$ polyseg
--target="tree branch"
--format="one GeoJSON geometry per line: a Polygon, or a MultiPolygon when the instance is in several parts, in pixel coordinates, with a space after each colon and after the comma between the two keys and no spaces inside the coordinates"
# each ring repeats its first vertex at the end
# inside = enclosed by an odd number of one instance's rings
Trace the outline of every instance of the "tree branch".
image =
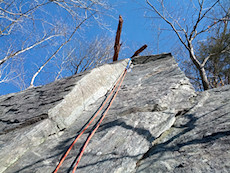
{"type": "Polygon", "coordinates": [[[54,58],[57,53],[61,50],[63,46],[67,44],[67,43],[71,41],[72,38],[76,32],[84,22],[93,16],[95,14],[91,14],[91,15],[83,20],[82,21],[79,25],[76,26],[74,31],[72,33],[68,39],[69,40],[67,40],[59,46],[57,50],[50,56],[51,57],[47,59],[47,60],[38,70],[33,76],[31,80],[30,85],[29,87],[33,87],[34,85],[35,78],[36,78],[41,71],[48,63],[52,58],[54,58]]]}
{"type": "Polygon", "coordinates": [[[224,53],[229,51],[229,49],[226,49],[230,46],[229,45],[225,47],[224,50],[220,51],[222,52],[213,53],[209,55],[206,57],[201,65],[203,68],[207,62],[210,58],[210,57],[215,55],[224,53]]]}
{"type": "Polygon", "coordinates": [[[46,41],[47,41],[54,37],[61,36],[59,35],[54,35],[50,36],[44,39],[45,35],[43,38],[43,39],[35,43],[28,47],[17,51],[11,54],[0,60],[0,65],[1,65],[7,61],[7,60],[16,56],[35,47],[46,41]]]}
{"type": "MultiPolygon", "coordinates": [[[[66,57],[62,58],[60,68],[58,69],[60,69],[58,73],[57,74],[56,79],[55,77],[55,81],[58,80],[58,79],[62,72],[64,68],[65,67],[63,67],[67,60],[71,55],[75,49],[74,47],[69,54],[68,52],[68,55],[66,57]]],[[[59,66],[58,65],[58,67],[59,67],[59,66]]]]}
{"type": "Polygon", "coordinates": [[[182,39],[180,35],[173,24],[169,21],[155,8],[149,1],[150,0],[146,0],[147,4],[161,17],[164,21],[170,25],[173,30],[174,31],[181,42],[185,47],[185,48],[189,50],[189,48],[182,39]]]}
{"type": "Polygon", "coordinates": [[[25,15],[32,11],[38,8],[51,2],[52,1],[48,1],[48,2],[41,4],[37,5],[34,7],[23,13],[20,13],[18,18],[11,23],[2,30],[0,30],[0,36],[7,35],[9,35],[9,32],[8,34],[4,34],[5,31],[19,21],[21,18],[27,16],[25,15]]]}
{"type": "Polygon", "coordinates": [[[214,8],[214,6],[220,1],[218,0],[201,16],[203,8],[203,2],[204,2],[203,0],[201,5],[200,3],[200,7],[199,16],[197,20],[195,25],[194,26],[193,31],[191,33],[189,39],[190,37],[190,40],[194,39],[196,36],[204,32],[208,31],[211,27],[215,25],[217,23],[214,23],[206,29],[201,31],[197,33],[196,34],[196,30],[200,21],[201,21],[212,8],[214,8]],[[193,33],[195,32],[195,34],[193,33]],[[194,37],[193,35],[194,34],[194,37]]]}
{"type": "Polygon", "coordinates": [[[215,7],[214,6],[221,0],[217,0],[208,10],[204,13],[200,19],[202,20],[211,9],[215,7]]]}
{"type": "Polygon", "coordinates": [[[201,17],[203,6],[204,1],[202,0],[202,2],[200,2],[200,0],[199,1],[199,6],[200,6],[198,18],[195,25],[194,26],[192,32],[190,33],[189,40],[191,40],[194,33],[195,32],[196,32],[197,27],[201,19],[201,17]]]}

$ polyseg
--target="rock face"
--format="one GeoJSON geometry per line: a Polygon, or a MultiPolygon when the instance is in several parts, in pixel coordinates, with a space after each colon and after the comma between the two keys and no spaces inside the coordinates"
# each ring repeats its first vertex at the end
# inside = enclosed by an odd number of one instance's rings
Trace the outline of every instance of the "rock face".
{"type": "Polygon", "coordinates": [[[173,126],[167,131],[162,134],[158,139],[153,142],[153,145],[143,157],[138,166],[136,172],[174,172],[178,173],[187,172],[185,173],[213,172],[230,173],[230,86],[226,86],[221,88],[211,90],[198,94],[198,96],[194,98],[196,104],[189,109],[185,110],[176,116],[176,120],[173,126]]]}
{"type": "Polygon", "coordinates": [[[19,159],[25,153],[34,147],[42,144],[51,135],[56,134],[70,126],[81,114],[86,107],[105,95],[109,89],[113,86],[114,82],[120,75],[127,64],[127,59],[118,63],[102,66],[88,72],[65,79],[56,82],[42,87],[33,88],[17,94],[12,94],[0,97],[0,136],[1,134],[0,143],[0,172],[2,172],[19,159]]]}
{"type": "MultiPolygon", "coordinates": [[[[211,90],[201,93],[196,93],[188,80],[178,67],[170,53],[161,55],[136,57],[132,60],[132,69],[126,76],[119,92],[106,117],[90,142],[79,164],[77,171],[86,173],[91,172],[117,172],[195,172],[230,172],[230,85],[217,89],[211,90]]],[[[112,87],[126,66],[128,59],[116,63],[102,66],[85,73],[61,80],[45,86],[27,90],[23,92],[0,97],[0,172],[10,173],[15,172],[41,173],[54,171],[58,163],[77,135],[107,97],[112,87]]],[[[71,172],[81,149],[92,129],[105,110],[107,104],[101,114],[78,141],[69,154],[58,172],[71,172]]]]}

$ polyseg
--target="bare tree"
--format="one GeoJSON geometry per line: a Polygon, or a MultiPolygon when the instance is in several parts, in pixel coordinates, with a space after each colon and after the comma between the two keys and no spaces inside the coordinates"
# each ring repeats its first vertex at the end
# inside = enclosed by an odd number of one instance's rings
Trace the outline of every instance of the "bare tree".
{"type": "Polygon", "coordinates": [[[11,76],[13,72],[12,71],[6,75],[5,73],[4,75],[5,70],[9,65],[10,64],[6,64],[4,67],[0,68],[0,85],[2,83],[6,83],[12,80],[12,77],[11,76]]]}
{"type": "Polygon", "coordinates": [[[94,21],[101,25],[103,24],[101,17],[104,11],[108,9],[108,4],[103,0],[86,0],[82,1],[70,0],[38,0],[34,1],[20,0],[21,1],[13,0],[0,0],[0,41],[5,44],[0,44],[0,65],[3,82],[9,81],[9,74],[6,73],[11,70],[8,69],[12,59],[22,56],[25,62],[41,64],[41,59],[43,62],[31,79],[30,86],[33,86],[35,78],[50,60],[62,53],[62,48],[72,41],[73,39],[78,40],[81,36],[79,28],[88,27],[87,23],[94,21]],[[50,57],[47,59],[44,57],[50,57]]]}
{"type": "Polygon", "coordinates": [[[55,81],[59,79],[60,78],[62,78],[62,73],[65,71],[69,71],[69,69],[65,68],[69,65],[67,65],[68,63],[68,59],[72,56],[73,52],[77,49],[75,48],[72,48],[68,51],[67,56],[64,51],[63,54],[61,58],[61,62],[58,64],[59,63],[54,64],[56,65],[58,69],[55,79],[55,81]]]}
{"type": "Polygon", "coordinates": [[[227,28],[227,23],[225,23],[223,28],[220,26],[215,29],[216,30],[216,34],[214,36],[208,37],[206,41],[204,42],[199,43],[199,48],[197,52],[197,57],[202,60],[210,56],[209,61],[207,61],[205,68],[206,68],[207,74],[211,88],[215,88],[226,84],[230,84],[230,45],[230,29],[227,28]]]}
{"type": "MultiPolygon", "coordinates": [[[[225,14],[217,18],[217,16],[215,19],[209,16],[210,12],[216,8],[216,7],[220,2],[220,0],[217,0],[212,3],[205,6],[205,0],[197,0],[195,4],[194,1],[189,2],[192,6],[193,10],[191,13],[190,19],[186,24],[186,20],[182,17],[184,16],[178,16],[176,17],[171,14],[174,12],[169,12],[165,5],[163,0],[157,0],[160,5],[160,9],[159,10],[156,6],[156,2],[154,5],[148,0],[146,0],[146,2],[152,11],[156,14],[168,24],[176,35],[179,40],[189,53],[189,56],[191,60],[199,72],[200,77],[201,77],[203,88],[205,90],[209,89],[209,83],[205,69],[205,65],[206,63],[212,55],[210,53],[203,61],[199,61],[199,60],[196,55],[195,50],[194,39],[199,38],[202,34],[206,33],[211,30],[212,27],[223,21],[225,21],[229,20],[230,11],[228,9],[225,14]],[[205,19],[209,19],[210,25],[204,25],[204,20],[205,22],[209,21],[205,19]]],[[[174,11],[175,13],[175,8],[174,11]]]]}
{"type": "Polygon", "coordinates": [[[93,14],[88,17],[86,16],[85,20],[84,18],[83,21],[81,23],[76,26],[74,30],[66,41],[61,44],[57,49],[45,62],[38,70],[33,76],[31,80],[30,87],[33,87],[34,85],[35,78],[37,77],[37,76],[41,71],[48,63],[52,59],[54,58],[57,53],[58,55],[58,53],[67,43],[71,41],[72,38],[79,28],[86,20],[92,16],[93,16],[93,14]]]}
{"type": "Polygon", "coordinates": [[[110,38],[106,36],[97,36],[95,39],[90,42],[79,42],[76,46],[76,51],[75,49],[72,53],[72,49],[70,52],[70,56],[67,58],[66,67],[66,68],[72,72],[72,74],[76,74],[93,68],[108,62],[111,62],[112,58],[113,42],[112,38],[110,38]]]}

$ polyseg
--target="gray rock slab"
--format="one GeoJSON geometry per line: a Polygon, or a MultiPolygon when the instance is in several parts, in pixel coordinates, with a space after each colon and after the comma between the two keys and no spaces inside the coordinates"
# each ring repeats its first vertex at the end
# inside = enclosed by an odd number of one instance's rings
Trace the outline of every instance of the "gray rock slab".
{"type": "Polygon", "coordinates": [[[2,172],[15,162],[28,151],[46,141],[49,136],[57,133],[69,127],[80,116],[84,109],[86,109],[88,105],[92,104],[107,93],[107,91],[111,88],[126,66],[128,60],[124,60],[111,64],[107,64],[91,70],[87,72],[54,82],[45,86],[28,89],[22,92],[8,95],[0,97],[0,166],[0,172],[2,172]]]}
{"type": "MultiPolygon", "coordinates": [[[[164,54],[157,56],[153,56],[137,57],[133,59],[133,66],[131,70],[127,75],[113,104],[102,124],[90,142],[78,167],[78,172],[123,172],[134,172],[139,161],[149,150],[152,146],[152,143],[163,133],[169,129],[174,124],[176,115],[186,109],[191,108],[195,103],[196,93],[188,80],[178,67],[173,57],[169,54],[164,54]]],[[[74,139],[78,133],[102,103],[106,96],[102,96],[89,104],[80,115],[77,111],[72,114],[77,117],[70,126],[62,131],[49,136],[42,144],[28,151],[16,162],[7,168],[6,173],[19,172],[52,172],[55,168],[62,156],[74,139]]],[[[90,132],[90,128],[79,140],[61,167],[60,172],[70,172],[75,162],[81,148],[90,132]]]]}
{"type": "Polygon", "coordinates": [[[54,107],[63,100],[66,95],[70,92],[75,85],[75,83],[81,79],[85,75],[83,74],[79,75],[75,75],[75,76],[60,80],[56,82],[40,87],[31,88],[24,91],[3,96],[0,97],[0,135],[8,133],[36,123],[43,120],[48,118],[48,110],[54,107]]]}
{"type": "Polygon", "coordinates": [[[58,129],[55,123],[48,118],[48,110],[51,109],[61,102],[64,98],[72,89],[77,81],[81,79],[85,75],[84,74],[76,75],[72,77],[64,79],[58,81],[41,87],[31,88],[19,93],[15,93],[3,96],[0,97],[0,164],[0,173],[21,157],[26,151],[30,150],[33,146],[37,146],[43,142],[50,134],[55,133],[58,129]]]}
{"type": "Polygon", "coordinates": [[[177,116],[174,125],[167,131],[161,135],[158,139],[154,141],[153,145],[138,164],[136,172],[171,172],[180,173],[184,172],[189,173],[205,173],[209,172],[222,173],[230,173],[230,85],[200,93],[195,99],[197,103],[195,106],[188,110],[186,110],[177,116]]]}

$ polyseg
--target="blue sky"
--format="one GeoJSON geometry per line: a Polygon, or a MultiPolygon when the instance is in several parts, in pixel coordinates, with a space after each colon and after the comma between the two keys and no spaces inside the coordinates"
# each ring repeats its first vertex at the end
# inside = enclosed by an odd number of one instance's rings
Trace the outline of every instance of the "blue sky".
{"type": "MultiPolygon", "coordinates": [[[[111,5],[112,3],[113,9],[109,13],[114,17],[105,16],[103,21],[109,25],[110,30],[102,29],[94,23],[89,27],[84,29],[84,39],[89,40],[94,38],[98,35],[109,35],[114,40],[118,22],[118,16],[121,15],[124,21],[121,37],[123,44],[122,50],[119,55],[120,59],[130,57],[139,48],[144,44],[148,44],[148,49],[143,52],[143,54],[156,54],[166,52],[171,52],[173,53],[181,51],[180,46],[181,46],[175,34],[170,30],[168,25],[163,21],[153,18],[153,12],[149,11],[147,6],[145,0],[126,0],[122,1],[118,0],[108,0],[111,5]]],[[[42,51],[36,48],[32,51],[27,52],[22,56],[27,58],[24,65],[25,69],[24,69],[26,77],[26,83],[29,83],[30,79],[37,69],[48,57],[47,52],[53,52],[57,46],[59,40],[55,40],[49,42],[51,46],[42,45],[47,51],[42,51]]],[[[169,11],[176,15],[181,15],[191,23],[193,18],[189,17],[191,13],[189,10],[192,6],[188,0],[172,0],[164,2],[170,5],[169,11]]],[[[36,86],[48,83],[54,80],[52,72],[56,69],[53,63],[49,63],[39,75],[35,82],[36,86]]],[[[6,83],[4,84],[0,84],[0,95],[20,91],[20,89],[15,85],[11,83],[6,83]]],[[[0,39],[0,46],[13,42],[17,44],[24,35],[17,35],[10,39],[12,40],[7,40],[6,38],[0,39]]],[[[63,12],[61,10],[57,11],[51,6],[49,9],[49,17],[63,12]]],[[[57,22],[60,22],[60,27],[64,27],[59,19],[55,18],[57,22]]],[[[158,8],[160,9],[158,5],[153,0],[151,1],[158,8]]],[[[26,31],[25,35],[30,34],[30,31],[26,31]]],[[[68,20],[68,14],[64,20],[68,20]]],[[[208,5],[214,0],[210,0],[208,5]]],[[[185,19],[181,18],[179,19],[182,21],[185,19]]],[[[41,16],[45,14],[37,14],[41,16]]],[[[42,25],[37,28],[42,28],[42,25]]],[[[20,66],[16,67],[20,69],[20,66]]]]}
{"type": "MultiPolygon", "coordinates": [[[[121,41],[123,42],[123,46],[122,50],[120,54],[120,59],[127,58],[133,54],[135,50],[136,50],[145,44],[148,44],[149,48],[153,47],[149,44],[153,44],[153,39],[151,35],[153,35],[149,22],[143,17],[145,9],[139,5],[136,1],[130,0],[123,1],[115,0],[108,1],[115,7],[111,11],[111,15],[114,17],[107,16],[104,17],[105,21],[109,26],[110,30],[102,29],[95,24],[95,26],[92,26],[85,30],[85,35],[84,33],[86,39],[90,39],[95,37],[98,35],[102,35],[105,33],[114,39],[116,31],[118,22],[118,16],[122,15],[124,21],[122,30],[121,41]]],[[[36,48],[32,51],[25,52],[24,57],[29,57],[24,64],[26,76],[27,76],[26,80],[27,84],[36,70],[44,61],[44,60],[48,58],[45,51],[40,51],[40,48],[36,52],[36,48]]],[[[8,93],[16,92],[20,91],[19,87],[11,83],[6,83],[0,84],[0,96],[8,93]]],[[[46,72],[45,68],[44,71],[39,75],[35,84],[38,85],[51,82],[54,80],[46,77],[49,76],[46,72]],[[44,83],[44,78],[47,78],[46,80],[44,83]]],[[[0,40],[0,45],[8,43],[8,44],[12,42],[12,37],[9,41],[7,37],[0,40]]],[[[49,9],[49,15],[55,15],[56,11],[52,9],[52,5],[49,9]]],[[[16,35],[13,42],[15,43],[19,43],[20,39],[19,35],[16,35]]],[[[50,63],[47,68],[53,68],[50,63]]],[[[51,50],[55,48],[54,47],[50,47],[51,50]]],[[[21,38],[24,37],[22,34],[21,38]]]]}
{"type": "MultiPolygon", "coordinates": [[[[143,45],[146,44],[150,47],[149,48],[148,52],[152,52],[153,54],[157,54],[156,46],[155,42],[156,34],[153,27],[152,23],[149,19],[144,17],[146,10],[147,5],[146,7],[145,1],[126,0],[126,1],[119,2],[121,1],[114,1],[113,0],[114,4],[119,3],[119,4],[116,9],[117,15],[122,15],[124,22],[123,24],[122,39],[132,50],[132,51],[137,49],[143,45]]],[[[167,49],[167,45],[165,48],[161,48],[159,52],[166,52],[171,50],[167,49]]],[[[117,25],[117,21],[114,21],[112,26],[117,25]]]]}

